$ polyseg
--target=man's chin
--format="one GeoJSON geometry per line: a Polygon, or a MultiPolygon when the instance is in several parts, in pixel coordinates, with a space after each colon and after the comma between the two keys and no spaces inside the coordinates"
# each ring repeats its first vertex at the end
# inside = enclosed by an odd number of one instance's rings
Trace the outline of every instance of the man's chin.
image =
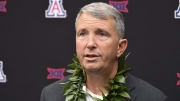
{"type": "Polygon", "coordinates": [[[85,69],[84,70],[87,72],[97,72],[101,69],[95,66],[87,66],[83,68],[85,69]]]}

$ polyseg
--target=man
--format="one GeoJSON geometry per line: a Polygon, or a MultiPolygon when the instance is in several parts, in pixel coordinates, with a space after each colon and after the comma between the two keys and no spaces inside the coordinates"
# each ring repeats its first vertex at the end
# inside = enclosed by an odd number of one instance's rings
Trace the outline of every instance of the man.
{"type": "MultiPolygon", "coordinates": [[[[93,3],[85,6],[81,9],[77,16],[75,25],[76,27],[76,49],[77,57],[84,72],[87,78],[85,84],[82,88],[88,94],[84,94],[86,101],[93,101],[94,98],[97,98],[103,100],[103,94],[107,96],[111,93],[103,87],[105,86],[111,88],[112,86],[109,81],[109,79],[114,79],[117,74],[118,70],[118,58],[120,58],[126,49],[128,41],[122,37],[124,37],[124,23],[122,14],[117,11],[116,9],[109,5],[104,3],[93,3]]],[[[130,90],[130,99],[125,99],[128,101],[165,101],[166,97],[161,91],[142,80],[131,75],[127,74],[127,80],[126,87],[130,90]]],[[[58,83],[64,83],[69,81],[70,75],[62,80],[56,82],[48,86],[43,89],[41,97],[41,101],[63,101],[67,100],[67,96],[63,91],[64,86],[58,83]]],[[[112,101],[125,101],[120,99],[112,101]]],[[[69,101],[74,101],[73,99],[69,101]]],[[[129,95],[127,94],[126,98],[129,95]]],[[[124,96],[126,95],[121,95],[124,96]]]]}

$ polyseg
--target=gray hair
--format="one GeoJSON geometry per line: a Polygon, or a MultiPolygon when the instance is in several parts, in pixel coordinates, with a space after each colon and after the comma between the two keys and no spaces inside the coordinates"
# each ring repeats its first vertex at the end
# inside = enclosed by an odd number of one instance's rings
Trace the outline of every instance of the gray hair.
{"type": "Polygon", "coordinates": [[[115,21],[115,25],[118,33],[119,35],[119,39],[124,37],[125,27],[124,23],[124,19],[122,13],[119,12],[114,8],[112,6],[105,3],[100,2],[96,2],[94,3],[93,3],[86,5],[80,9],[79,13],[78,13],[76,18],[75,25],[76,27],[76,24],[81,14],[87,12],[85,13],[89,13],[94,16],[100,19],[105,19],[109,16],[110,16],[114,17],[115,21]]]}

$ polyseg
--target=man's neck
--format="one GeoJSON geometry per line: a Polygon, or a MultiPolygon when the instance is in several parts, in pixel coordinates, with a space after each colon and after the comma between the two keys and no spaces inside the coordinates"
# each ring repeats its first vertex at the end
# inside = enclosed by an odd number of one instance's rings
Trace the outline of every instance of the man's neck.
{"type": "Polygon", "coordinates": [[[94,73],[90,72],[91,73],[87,72],[86,71],[87,78],[86,85],[89,90],[93,93],[97,95],[102,95],[102,92],[105,94],[109,93],[105,90],[104,86],[111,87],[111,85],[109,83],[109,79],[113,79],[115,76],[117,72],[118,66],[119,65],[116,65],[112,67],[110,71],[105,72],[101,72],[97,73],[98,72],[94,73]]]}

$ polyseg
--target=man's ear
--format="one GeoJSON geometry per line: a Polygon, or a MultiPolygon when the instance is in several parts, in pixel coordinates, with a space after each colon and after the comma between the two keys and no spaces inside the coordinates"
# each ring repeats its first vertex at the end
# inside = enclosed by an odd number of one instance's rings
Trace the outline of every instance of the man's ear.
{"type": "Polygon", "coordinates": [[[127,47],[128,43],[127,39],[120,39],[118,44],[117,55],[118,58],[123,54],[127,47]]]}

